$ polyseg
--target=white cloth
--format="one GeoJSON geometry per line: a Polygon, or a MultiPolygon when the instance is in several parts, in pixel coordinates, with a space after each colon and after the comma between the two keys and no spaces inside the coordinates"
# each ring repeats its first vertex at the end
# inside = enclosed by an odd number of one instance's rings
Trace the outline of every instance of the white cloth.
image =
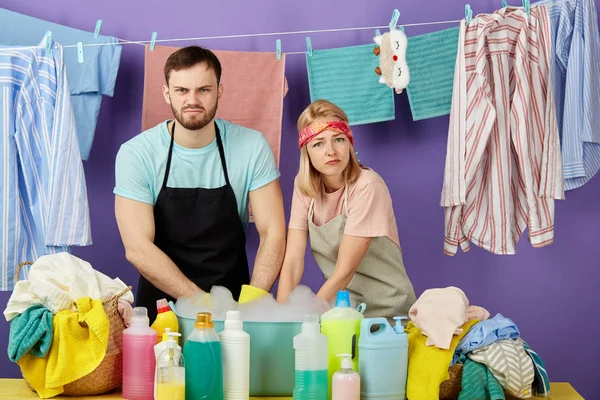
{"type": "MultiPolygon", "coordinates": [[[[4,312],[5,319],[9,321],[33,305],[41,304],[49,310],[54,313],[67,309],[72,309],[73,302],[84,296],[105,301],[124,290],[127,286],[118,278],[113,279],[92,268],[91,264],[69,253],[64,252],[56,254],[41,256],[31,267],[29,273],[29,280],[17,282],[4,312]]],[[[131,291],[127,291],[120,299],[133,304],[134,297],[131,291]]]]}

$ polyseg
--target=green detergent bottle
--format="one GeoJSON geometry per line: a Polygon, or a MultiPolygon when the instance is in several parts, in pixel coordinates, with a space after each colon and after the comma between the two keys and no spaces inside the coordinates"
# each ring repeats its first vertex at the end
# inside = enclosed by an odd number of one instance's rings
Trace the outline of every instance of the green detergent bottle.
{"type": "Polygon", "coordinates": [[[352,354],[352,366],[353,370],[358,371],[358,342],[360,335],[360,329],[361,323],[364,318],[363,314],[366,308],[364,302],[356,309],[350,307],[350,300],[349,291],[342,290],[337,292],[336,306],[321,316],[321,332],[328,337],[328,386],[329,399],[331,399],[332,391],[332,378],[334,373],[341,368],[341,361],[338,354],[352,354]]]}
{"type": "Polygon", "coordinates": [[[183,347],[183,352],[186,363],[185,395],[186,399],[203,400],[223,400],[223,383],[222,354],[220,340],[215,330],[211,314],[207,312],[197,313],[197,320],[194,326],[194,330],[189,336],[183,347]]]}

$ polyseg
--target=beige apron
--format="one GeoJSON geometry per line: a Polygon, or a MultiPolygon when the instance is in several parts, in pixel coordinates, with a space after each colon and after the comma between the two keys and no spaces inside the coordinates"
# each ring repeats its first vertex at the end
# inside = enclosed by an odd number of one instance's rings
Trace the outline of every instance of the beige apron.
{"type": "MultiPolygon", "coordinates": [[[[354,276],[346,288],[349,292],[351,297],[357,304],[366,303],[365,317],[384,317],[390,319],[395,316],[408,316],[408,311],[416,300],[413,287],[406,273],[400,248],[387,237],[373,237],[367,251],[354,276]]],[[[346,186],[344,192],[343,214],[336,217],[321,226],[316,226],[313,219],[314,211],[314,198],[309,206],[308,225],[312,253],[325,278],[329,279],[334,271],[338,256],[339,249],[344,232],[347,218],[348,187],[346,186]]]]}

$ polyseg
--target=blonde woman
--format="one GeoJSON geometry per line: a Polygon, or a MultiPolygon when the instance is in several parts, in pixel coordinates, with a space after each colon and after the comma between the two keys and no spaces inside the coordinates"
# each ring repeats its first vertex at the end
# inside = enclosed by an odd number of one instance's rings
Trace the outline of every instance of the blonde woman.
{"type": "Polygon", "coordinates": [[[293,289],[300,283],[304,270],[305,249],[309,237],[311,251],[326,280],[316,295],[331,304],[334,300],[338,290],[347,289],[355,303],[367,303],[366,316],[391,318],[397,315],[408,315],[409,309],[416,300],[413,287],[405,271],[391,196],[383,179],[374,171],[361,165],[355,156],[353,135],[348,123],[348,117],[339,107],[325,100],[319,100],[308,106],[300,116],[297,125],[299,131],[300,167],[295,180],[286,251],[278,286],[277,300],[285,301],[293,289]]]}

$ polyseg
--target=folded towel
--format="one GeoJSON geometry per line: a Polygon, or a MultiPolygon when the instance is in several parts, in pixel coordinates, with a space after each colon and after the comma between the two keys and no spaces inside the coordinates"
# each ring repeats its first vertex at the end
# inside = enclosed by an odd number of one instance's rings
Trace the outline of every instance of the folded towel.
{"type": "Polygon", "coordinates": [[[47,309],[40,305],[36,305],[27,309],[20,315],[16,317],[11,321],[10,326],[8,349],[8,354],[9,358],[12,362],[16,362],[28,353],[34,357],[42,357],[46,356],[51,346],[53,337],[52,322],[52,313],[47,309]]]}
{"type": "MultiPolygon", "coordinates": [[[[224,88],[223,96],[219,101],[216,117],[256,130],[262,133],[271,146],[277,165],[279,165],[283,109],[283,100],[288,90],[285,75],[285,54],[278,60],[273,52],[213,51],[220,61],[222,68],[221,82],[224,88]]],[[[152,52],[146,45],[145,60],[145,77],[142,116],[142,130],[146,130],[168,119],[174,119],[171,107],[164,100],[161,87],[165,84],[164,73],[164,65],[169,56],[180,48],[176,47],[157,45],[152,52]]]]}
{"type": "Polygon", "coordinates": [[[452,28],[417,36],[409,37],[406,59],[411,71],[411,81],[407,88],[407,93],[414,121],[450,114],[450,110],[453,90],[454,71],[458,46],[459,27],[452,28]]]}
{"type": "Polygon", "coordinates": [[[535,396],[540,397],[546,397],[550,395],[550,382],[547,371],[543,362],[540,356],[534,351],[531,348],[524,340],[523,342],[524,348],[525,350],[532,360],[534,368],[534,373],[535,375],[533,385],[533,391],[535,396]]]}
{"type": "Polygon", "coordinates": [[[485,365],[466,359],[464,362],[464,366],[462,374],[462,388],[458,400],[505,400],[504,390],[498,381],[485,365]]]}
{"type": "Polygon", "coordinates": [[[53,316],[53,341],[47,356],[42,358],[33,357],[28,354],[22,357],[18,362],[24,377],[36,391],[41,398],[49,398],[61,394],[64,386],[92,372],[103,360],[107,349],[110,326],[108,318],[100,300],[91,300],[88,296],[76,300],[77,313],[66,309],[53,316]]]}
{"type": "Polygon", "coordinates": [[[313,51],[312,55],[306,53],[307,68],[311,102],[321,99],[328,100],[344,110],[348,117],[350,125],[357,125],[391,120],[395,119],[394,92],[389,86],[379,83],[379,76],[374,72],[380,60],[373,52],[375,44],[364,45],[313,51]]]}
{"type": "Polygon", "coordinates": [[[461,326],[463,333],[453,337],[447,351],[434,346],[427,346],[426,343],[427,338],[422,333],[420,329],[410,320],[405,330],[408,335],[409,348],[408,351],[407,399],[430,400],[438,400],[439,396],[440,384],[449,378],[449,368],[455,348],[465,331],[466,332],[479,321],[473,320],[467,322],[461,326]]]}

